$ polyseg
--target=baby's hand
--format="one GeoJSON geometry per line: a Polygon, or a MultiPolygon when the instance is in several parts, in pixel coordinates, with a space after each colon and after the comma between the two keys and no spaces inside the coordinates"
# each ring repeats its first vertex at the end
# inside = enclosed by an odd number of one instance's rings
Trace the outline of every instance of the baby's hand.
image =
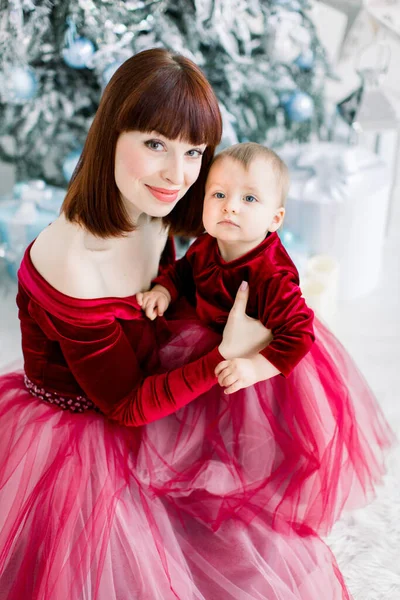
{"type": "Polygon", "coordinates": [[[218,378],[218,383],[225,388],[224,393],[228,394],[233,393],[239,390],[253,385],[258,382],[267,380],[281,373],[275,366],[262,355],[258,353],[248,358],[236,358],[223,361],[218,364],[215,370],[215,374],[218,378]]]}
{"type": "Polygon", "coordinates": [[[167,289],[162,286],[156,285],[153,289],[148,292],[141,292],[136,295],[137,302],[150,320],[154,320],[158,316],[162,316],[170,304],[171,298],[167,289]]]}
{"type": "Polygon", "coordinates": [[[255,384],[260,380],[257,368],[252,358],[237,358],[223,361],[218,364],[215,370],[215,374],[218,378],[218,382],[220,386],[226,388],[223,393],[228,394],[236,392],[241,389],[248,387],[255,384]]]}

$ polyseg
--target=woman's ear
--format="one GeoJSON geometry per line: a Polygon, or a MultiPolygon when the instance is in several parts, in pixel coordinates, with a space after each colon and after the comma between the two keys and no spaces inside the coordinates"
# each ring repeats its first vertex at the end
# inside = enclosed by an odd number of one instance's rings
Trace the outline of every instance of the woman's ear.
{"type": "Polygon", "coordinates": [[[270,225],[269,230],[270,232],[274,232],[278,230],[281,226],[283,222],[285,214],[285,207],[281,207],[277,209],[277,210],[270,225]]]}

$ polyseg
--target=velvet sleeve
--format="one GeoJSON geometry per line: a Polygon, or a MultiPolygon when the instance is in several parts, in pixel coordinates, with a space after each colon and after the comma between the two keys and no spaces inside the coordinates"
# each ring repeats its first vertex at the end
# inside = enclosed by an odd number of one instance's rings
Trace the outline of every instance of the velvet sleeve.
{"type": "Polygon", "coordinates": [[[265,284],[264,293],[260,303],[260,319],[267,328],[271,329],[273,336],[273,341],[260,353],[269,360],[284,376],[288,376],[297,363],[306,355],[314,342],[313,321],[314,315],[312,310],[307,306],[299,287],[297,274],[290,272],[280,272],[273,275],[265,284]]]}
{"type": "Polygon", "coordinates": [[[92,326],[69,324],[39,308],[35,313],[35,318],[48,337],[57,342],[72,374],[84,392],[109,418],[127,426],[139,426],[164,417],[176,411],[210,389],[217,381],[214,372],[215,367],[223,358],[216,348],[204,356],[182,367],[166,373],[144,376],[135,354],[120,324],[117,320],[92,326]]]}
{"type": "Polygon", "coordinates": [[[183,296],[193,301],[195,294],[195,287],[191,262],[186,255],[185,255],[167,269],[153,281],[153,284],[158,284],[164,286],[170,293],[172,302],[183,296]]]}

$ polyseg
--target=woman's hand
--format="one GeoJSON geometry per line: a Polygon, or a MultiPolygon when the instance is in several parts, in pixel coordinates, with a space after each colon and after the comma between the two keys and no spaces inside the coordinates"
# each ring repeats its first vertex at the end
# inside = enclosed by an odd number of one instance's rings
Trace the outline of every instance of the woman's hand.
{"type": "Polygon", "coordinates": [[[243,282],[238,291],[223,332],[223,338],[219,347],[219,351],[225,359],[248,357],[257,353],[268,345],[272,339],[272,335],[271,331],[265,328],[261,322],[248,316],[245,312],[247,303],[249,290],[247,282],[243,282]]]}

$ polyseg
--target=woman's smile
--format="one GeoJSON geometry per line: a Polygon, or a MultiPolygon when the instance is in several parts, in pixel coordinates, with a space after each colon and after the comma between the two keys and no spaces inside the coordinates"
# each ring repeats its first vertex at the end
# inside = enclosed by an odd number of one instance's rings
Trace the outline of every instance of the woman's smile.
{"type": "Polygon", "coordinates": [[[152,186],[145,184],[145,185],[149,190],[155,198],[163,202],[170,203],[175,202],[179,195],[180,189],[176,190],[165,189],[152,186]]]}

